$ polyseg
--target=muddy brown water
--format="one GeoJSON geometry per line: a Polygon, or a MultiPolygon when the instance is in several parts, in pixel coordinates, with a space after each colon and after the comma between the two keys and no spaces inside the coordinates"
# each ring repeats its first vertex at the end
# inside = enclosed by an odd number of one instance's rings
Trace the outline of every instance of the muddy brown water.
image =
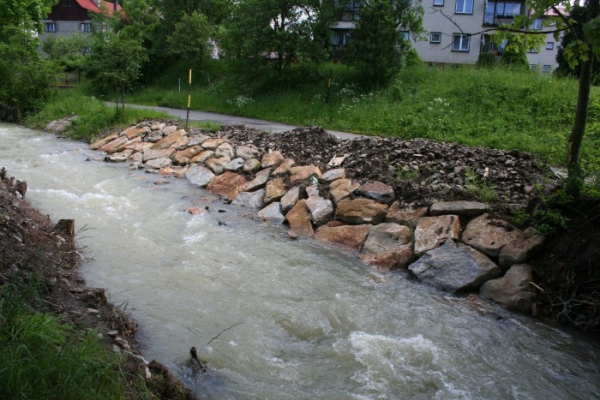
{"type": "Polygon", "coordinates": [[[309,240],[289,241],[285,229],[242,216],[246,211],[217,202],[209,203],[209,194],[188,184],[186,180],[166,179],[139,171],[129,171],[126,165],[85,160],[99,155],[82,143],[56,139],[51,135],[9,124],[0,124],[0,163],[13,175],[29,182],[28,200],[55,219],[75,218],[78,231],[78,242],[89,259],[81,268],[88,285],[107,288],[111,302],[124,305],[141,327],[140,339],[148,359],[155,358],[169,367],[202,398],[229,399],[255,398],[414,399],[600,399],[600,345],[574,333],[552,327],[529,318],[506,313],[503,319],[478,314],[461,299],[441,293],[411,280],[401,273],[379,274],[364,266],[353,256],[309,240]],[[188,349],[195,345],[210,369],[206,375],[196,375],[187,367],[188,349]],[[181,209],[192,205],[209,206],[208,212],[192,216],[181,209]],[[221,331],[236,323],[243,323],[221,334],[208,347],[203,346],[221,331]]]}

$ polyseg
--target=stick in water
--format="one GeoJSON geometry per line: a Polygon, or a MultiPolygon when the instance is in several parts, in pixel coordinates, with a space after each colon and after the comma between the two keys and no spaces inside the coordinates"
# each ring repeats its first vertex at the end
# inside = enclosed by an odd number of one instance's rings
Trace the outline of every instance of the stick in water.
{"type": "Polygon", "coordinates": [[[243,324],[243,322],[239,322],[241,323],[237,323],[223,330],[209,341],[204,347],[205,348],[222,334],[227,331],[231,329],[236,326],[243,324]]]}

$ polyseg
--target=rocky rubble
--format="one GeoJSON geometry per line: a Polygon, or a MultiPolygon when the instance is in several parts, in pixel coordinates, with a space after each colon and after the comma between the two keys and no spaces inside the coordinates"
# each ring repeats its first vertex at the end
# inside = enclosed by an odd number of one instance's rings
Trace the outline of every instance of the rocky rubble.
{"type": "Polygon", "coordinates": [[[220,196],[227,201],[256,211],[255,217],[278,224],[289,223],[289,238],[309,237],[354,251],[367,264],[381,271],[396,269],[408,270],[419,280],[453,293],[478,290],[484,284],[482,295],[520,312],[531,312],[533,295],[528,284],[532,280],[525,263],[541,245],[543,239],[530,230],[523,232],[493,214],[490,205],[472,200],[475,185],[485,185],[496,190],[499,201],[494,208],[523,206],[541,188],[557,184],[544,176],[529,153],[475,148],[421,139],[404,140],[377,138],[339,140],[317,127],[301,128],[275,135],[242,126],[224,126],[214,134],[193,129],[186,131],[167,121],[146,121],[92,143],[90,148],[106,152],[105,160],[111,162],[130,162],[130,168],[163,175],[187,178],[191,183],[220,196]]]}

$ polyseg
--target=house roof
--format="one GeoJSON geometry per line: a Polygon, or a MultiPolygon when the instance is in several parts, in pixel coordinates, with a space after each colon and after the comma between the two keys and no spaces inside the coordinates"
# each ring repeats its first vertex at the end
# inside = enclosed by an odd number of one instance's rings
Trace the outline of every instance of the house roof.
{"type": "MultiPolygon", "coordinates": [[[[83,8],[89,11],[96,13],[100,13],[101,11],[99,7],[91,0],[76,0],[77,3],[83,8]]],[[[113,16],[112,15],[114,10],[114,3],[113,3],[106,1],[102,1],[101,4],[106,6],[108,10],[109,15],[113,16]]],[[[122,12],[122,9],[120,5],[118,5],[117,8],[118,11],[122,12]]]]}

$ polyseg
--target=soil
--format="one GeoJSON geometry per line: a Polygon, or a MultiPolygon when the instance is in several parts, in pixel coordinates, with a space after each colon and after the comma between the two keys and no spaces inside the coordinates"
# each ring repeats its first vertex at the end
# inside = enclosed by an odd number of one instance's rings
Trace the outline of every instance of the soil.
{"type": "Polygon", "coordinates": [[[54,224],[48,215],[43,215],[31,206],[16,189],[18,181],[9,177],[4,168],[0,175],[0,289],[5,285],[16,285],[20,282],[36,278],[43,291],[43,302],[37,310],[56,315],[62,323],[68,324],[82,331],[96,330],[101,335],[103,340],[112,351],[122,353],[125,357],[124,372],[130,385],[125,390],[125,398],[140,398],[140,393],[149,394],[151,399],[196,399],[194,395],[164,367],[155,361],[146,363],[135,340],[136,324],[122,309],[108,302],[105,289],[85,287],[85,282],[77,272],[77,267],[82,259],[75,246],[68,219],[54,224]],[[141,379],[149,372],[153,376],[148,379],[141,379]]]}

